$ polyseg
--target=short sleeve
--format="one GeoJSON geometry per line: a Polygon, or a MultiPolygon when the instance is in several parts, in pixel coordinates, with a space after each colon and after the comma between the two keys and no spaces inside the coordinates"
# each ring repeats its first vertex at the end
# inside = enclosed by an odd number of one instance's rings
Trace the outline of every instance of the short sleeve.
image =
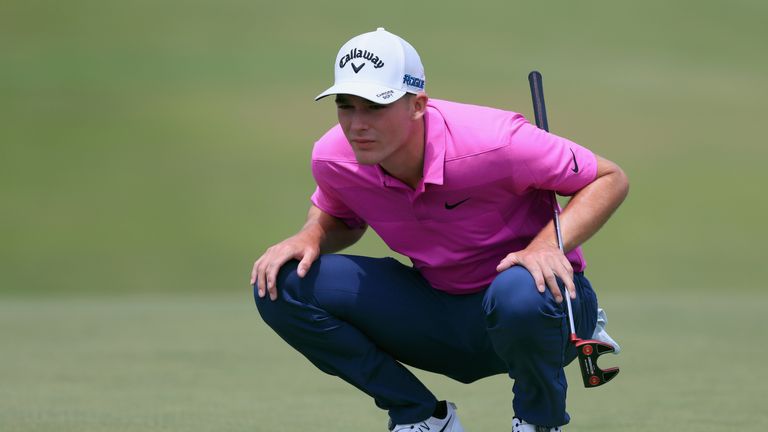
{"type": "Polygon", "coordinates": [[[343,221],[349,228],[362,228],[366,226],[366,222],[355,213],[347,206],[343,202],[330,188],[322,187],[318,184],[311,198],[313,204],[325,212],[343,221]]]}
{"type": "Polygon", "coordinates": [[[586,148],[570,140],[547,132],[531,124],[521,115],[517,115],[512,119],[513,125],[509,138],[508,155],[513,166],[513,179],[515,191],[522,192],[526,190],[533,189],[553,190],[562,195],[572,195],[593,181],[597,174],[597,162],[595,154],[586,148]]]}

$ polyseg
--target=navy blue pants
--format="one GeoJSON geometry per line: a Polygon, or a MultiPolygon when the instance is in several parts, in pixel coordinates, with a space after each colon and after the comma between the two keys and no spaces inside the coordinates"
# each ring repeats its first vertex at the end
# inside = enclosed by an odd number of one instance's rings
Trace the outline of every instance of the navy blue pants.
{"type": "MultiPolygon", "coordinates": [[[[397,424],[413,423],[426,419],[433,413],[437,399],[403,364],[440,374],[467,383],[492,375],[506,373],[513,379],[513,408],[517,416],[531,423],[546,426],[564,425],[570,420],[565,408],[567,384],[563,368],[576,357],[575,349],[568,341],[569,333],[565,302],[557,304],[549,291],[539,293],[529,272],[524,267],[513,267],[499,274],[489,287],[474,295],[452,295],[433,289],[418,271],[395,260],[343,255],[322,255],[303,279],[296,274],[297,260],[285,264],[277,276],[278,299],[261,298],[254,292],[258,309],[263,319],[281,337],[322,371],[341,378],[372,397],[378,407],[388,410],[390,418],[397,424]]],[[[573,307],[578,336],[590,338],[596,325],[597,300],[588,280],[581,273],[574,275],[577,294],[573,307]]]]}

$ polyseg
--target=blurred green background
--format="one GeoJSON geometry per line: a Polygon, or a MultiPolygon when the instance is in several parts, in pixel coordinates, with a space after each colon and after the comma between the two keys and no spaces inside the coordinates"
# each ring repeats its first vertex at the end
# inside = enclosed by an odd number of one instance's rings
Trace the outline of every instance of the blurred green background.
{"type": "MultiPolygon", "coordinates": [[[[631,179],[631,196],[602,231],[586,245],[590,277],[610,318],[609,328],[625,352],[603,361],[623,367],[616,381],[598,390],[582,390],[573,364],[568,370],[572,385],[569,401],[573,431],[656,430],[765,430],[768,418],[762,403],[768,383],[765,320],[768,299],[764,258],[768,150],[762,134],[768,94],[768,3],[763,1],[529,2],[491,1],[465,2],[158,1],[0,1],[0,431],[126,431],[130,430],[335,431],[384,430],[385,416],[353,388],[319,373],[264,326],[253,306],[248,278],[252,262],[270,245],[295,232],[303,222],[313,184],[308,167],[312,143],[336,121],[332,102],[311,100],[332,82],[332,60],[340,45],[354,35],[383,26],[416,45],[426,66],[429,96],[532,113],[526,73],[537,68],[544,76],[551,129],[621,164],[631,179]]],[[[438,395],[458,402],[467,430],[510,430],[510,385],[502,375],[468,386],[418,371],[438,395]]],[[[370,233],[349,252],[381,256],[390,252],[370,233]]]]}

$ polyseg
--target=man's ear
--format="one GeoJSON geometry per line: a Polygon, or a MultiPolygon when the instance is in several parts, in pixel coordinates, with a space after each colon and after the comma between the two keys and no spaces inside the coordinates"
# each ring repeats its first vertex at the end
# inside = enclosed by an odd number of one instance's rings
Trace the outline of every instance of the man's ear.
{"type": "Polygon", "coordinates": [[[413,109],[413,120],[417,120],[422,118],[426,112],[427,107],[428,97],[425,92],[420,92],[412,97],[411,101],[413,109]]]}

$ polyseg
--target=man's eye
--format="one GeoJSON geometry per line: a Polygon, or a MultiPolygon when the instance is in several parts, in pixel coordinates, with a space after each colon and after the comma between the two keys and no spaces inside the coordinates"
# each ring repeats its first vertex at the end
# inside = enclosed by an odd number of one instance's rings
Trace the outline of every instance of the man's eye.
{"type": "Polygon", "coordinates": [[[353,108],[351,107],[353,106],[344,104],[340,104],[336,106],[338,107],[337,108],[341,110],[347,110],[353,108]]]}
{"type": "Polygon", "coordinates": [[[377,104],[375,105],[371,105],[370,104],[369,109],[374,110],[381,110],[386,108],[386,105],[377,104]]]}

